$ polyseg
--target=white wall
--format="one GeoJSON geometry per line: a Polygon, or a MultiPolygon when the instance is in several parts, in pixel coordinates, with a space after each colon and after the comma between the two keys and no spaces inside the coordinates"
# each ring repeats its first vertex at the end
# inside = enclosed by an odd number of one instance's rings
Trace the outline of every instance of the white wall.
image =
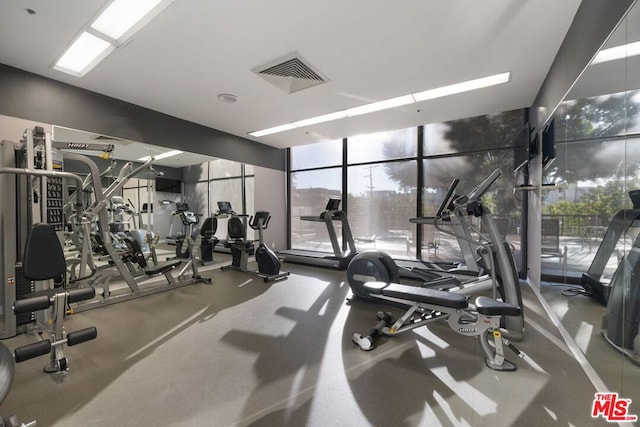
{"type": "Polygon", "coordinates": [[[268,210],[271,214],[271,218],[268,229],[264,233],[264,241],[267,246],[277,251],[286,249],[287,233],[286,225],[287,221],[286,214],[286,172],[255,166],[255,177],[254,202],[255,210],[268,210]]]}

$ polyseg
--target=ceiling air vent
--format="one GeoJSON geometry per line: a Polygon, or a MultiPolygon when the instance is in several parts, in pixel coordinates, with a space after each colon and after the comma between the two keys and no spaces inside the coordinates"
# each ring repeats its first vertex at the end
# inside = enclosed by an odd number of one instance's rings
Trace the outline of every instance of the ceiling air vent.
{"type": "Polygon", "coordinates": [[[252,70],[255,73],[278,88],[289,94],[328,82],[327,78],[298,54],[294,53],[274,61],[252,70]]]}

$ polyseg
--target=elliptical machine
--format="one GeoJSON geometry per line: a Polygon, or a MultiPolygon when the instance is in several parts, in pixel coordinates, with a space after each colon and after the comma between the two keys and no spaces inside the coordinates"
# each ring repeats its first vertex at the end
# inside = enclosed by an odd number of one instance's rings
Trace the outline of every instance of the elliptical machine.
{"type": "MultiPolygon", "coordinates": [[[[479,229],[477,241],[472,242],[477,248],[477,254],[481,259],[487,273],[470,281],[454,283],[450,276],[443,275],[423,284],[420,288],[428,288],[466,295],[492,291],[495,300],[499,295],[503,301],[515,307],[520,307],[519,312],[505,317],[504,322],[510,339],[518,341],[524,338],[524,317],[522,299],[517,269],[508,243],[500,233],[489,209],[482,204],[480,199],[501,175],[501,170],[497,169],[467,195],[458,197],[453,193],[459,180],[454,180],[435,218],[419,218],[410,220],[416,223],[426,223],[428,219],[440,230],[455,237],[468,238],[467,236],[459,236],[452,232],[439,227],[444,223],[449,222],[452,215],[457,215],[461,218],[472,216],[480,219],[484,228],[482,234],[479,229]]],[[[378,282],[390,284],[398,283],[399,275],[398,267],[390,256],[384,252],[372,250],[363,252],[353,258],[347,269],[347,279],[353,295],[361,300],[386,303],[389,299],[381,299],[378,292],[373,293],[367,283],[378,282]]]]}
{"type": "Polygon", "coordinates": [[[200,215],[188,210],[183,210],[178,213],[179,216],[185,230],[186,230],[186,234],[180,235],[175,237],[176,247],[176,258],[191,258],[192,244],[191,240],[193,236],[193,227],[199,223],[200,219],[200,215]]]}
{"type": "Polygon", "coordinates": [[[231,251],[232,257],[232,264],[221,268],[223,270],[234,270],[256,275],[262,278],[266,282],[284,279],[291,273],[287,271],[283,272],[280,271],[281,263],[276,254],[264,244],[263,234],[263,230],[267,229],[271,216],[268,211],[258,211],[250,219],[248,225],[259,233],[258,246],[254,251],[254,240],[246,240],[246,229],[238,216],[231,217],[228,222],[228,234],[227,245],[231,251]],[[253,250],[258,267],[258,270],[247,269],[248,257],[253,250]]]}

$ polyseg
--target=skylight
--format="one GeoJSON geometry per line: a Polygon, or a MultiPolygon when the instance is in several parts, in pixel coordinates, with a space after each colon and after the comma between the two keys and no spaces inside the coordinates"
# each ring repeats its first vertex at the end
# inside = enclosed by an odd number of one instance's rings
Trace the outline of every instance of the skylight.
{"type": "Polygon", "coordinates": [[[114,0],[91,25],[91,28],[115,40],[119,40],[125,33],[144,18],[147,14],[157,6],[163,0],[114,0]]]}
{"type": "Polygon", "coordinates": [[[113,0],[103,11],[76,39],[60,57],[52,67],[56,70],[77,76],[82,77],[113,51],[127,41],[139,30],[175,0],[113,0]]]}
{"type": "Polygon", "coordinates": [[[83,32],[59,59],[53,68],[60,71],[82,77],[98,62],[115,48],[110,43],[87,32],[83,32]]]}

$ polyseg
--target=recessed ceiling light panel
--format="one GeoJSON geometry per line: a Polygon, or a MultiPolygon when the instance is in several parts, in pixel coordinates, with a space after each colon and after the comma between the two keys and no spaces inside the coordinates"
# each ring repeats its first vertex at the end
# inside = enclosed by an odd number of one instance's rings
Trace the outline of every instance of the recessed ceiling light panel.
{"type": "Polygon", "coordinates": [[[123,42],[131,29],[138,29],[147,23],[158,13],[172,1],[160,0],[114,0],[98,17],[91,25],[91,28],[119,42],[123,42]],[[158,7],[161,3],[164,7],[160,8],[158,7]]]}
{"type": "Polygon", "coordinates": [[[115,47],[108,42],[88,32],[83,32],[71,45],[63,54],[53,67],[54,69],[79,76],[83,76],[95,66],[102,59],[115,48],[115,47]]]}

